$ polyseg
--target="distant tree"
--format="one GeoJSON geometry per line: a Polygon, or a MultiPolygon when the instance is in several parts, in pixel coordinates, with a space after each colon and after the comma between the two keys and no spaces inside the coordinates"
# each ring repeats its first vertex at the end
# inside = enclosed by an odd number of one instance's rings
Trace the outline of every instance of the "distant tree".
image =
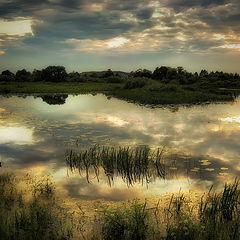
{"type": "Polygon", "coordinates": [[[169,68],[165,66],[161,66],[160,69],[158,66],[154,71],[152,77],[153,79],[160,80],[166,79],[167,73],[169,68]]]}
{"type": "Polygon", "coordinates": [[[201,77],[207,77],[208,75],[208,71],[206,70],[201,70],[200,74],[198,75],[201,77]]]}
{"type": "Polygon", "coordinates": [[[67,77],[67,73],[66,72],[65,67],[61,66],[48,66],[48,67],[42,70],[42,77],[43,81],[56,82],[60,82],[65,81],[67,77]]]}
{"type": "Polygon", "coordinates": [[[25,70],[26,69],[21,69],[23,70],[18,70],[16,73],[16,81],[19,82],[27,82],[31,80],[31,74],[30,72],[25,70]]]}
{"type": "Polygon", "coordinates": [[[0,76],[0,82],[11,82],[15,81],[15,77],[14,73],[10,72],[12,71],[6,70],[5,71],[4,70],[0,76]]]}
{"type": "Polygon", "coordinates": [[[168,81],[173,80],[177,79],[178,73],[176,69],[174,68],[168,68],[168,70],[166,76],[166,80],[169,80],[166,82],[170,82],[168,81]]]}
{"type": "Polygon", "coordinates": [[[35,82],[39,82],[43,81],[42,75],[42,71],[40,70],[33,69],[35,70],[32,72],[32,80],[35,82]]]}
{"type": "Polygon", "coordinates": [[[106,70],[102,76],[104,78],[106,78],[114,76],[114,72],[110,69],[107,70],[107,72],[106,70]]]}
{"type": "Polygon", "coordinates": [[[2,75],[9,76],[15,77],[13,76],[15,76],[14,73],[10,72],[12,71],[6,70],[2,72],[2,75]]]}
{"type": "Polygon", "coordinates": [[[178,67],[177,68],[177,74],[179,75],[183,75],[185,72],[184,68],[180,66],[178,67]]]}
{"type": "Polygon", "coordinates": [[[234,75],[234,79],[240,79],[240,77],[238,73],[235,73],[234,75]]]}
{"type": "Polygon", "coordinates": [[[144,69],[139,69],[136,71],[131,73],[132,76],[135,77],[142,77],[151,78],[152,76],[152,72],[150,70],[144,69]]]}
{"type": "Polygon", "coordinates": [[[85,82],[87,81],[87,77],[81,75],[80,73],[76,72],[72,72],[68,74],[67,81],[72,82],[85,82]]]}

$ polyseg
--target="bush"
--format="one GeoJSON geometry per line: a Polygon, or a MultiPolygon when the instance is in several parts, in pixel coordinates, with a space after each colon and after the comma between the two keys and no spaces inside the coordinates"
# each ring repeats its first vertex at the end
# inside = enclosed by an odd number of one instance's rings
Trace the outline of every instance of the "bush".
{"type": "Polygon", "coordinates": [[[147,83],[148,82],[144,79],[140,79],[142,78],[138,79],[132,79],[127,81],[124,86],[124,89],[130,89],[143,88],[147,83]]]}
{"type": "Polygon", "coordinates": [[[107,83],[122,83],[123,81],[124,80],[120,77],[114,76],[110,77],[109,76],[106,80],[107,83]]]}
{"type": "Polygon", "coordinates": [[[15,80],[14,76],[8,75],[0,75],[0,82],[11,82],[15,81],[15,80]]]}

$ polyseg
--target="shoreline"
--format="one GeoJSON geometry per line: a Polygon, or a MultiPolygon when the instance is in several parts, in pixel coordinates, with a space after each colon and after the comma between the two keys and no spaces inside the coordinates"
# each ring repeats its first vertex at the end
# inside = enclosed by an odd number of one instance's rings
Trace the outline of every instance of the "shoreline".
{"type": "Polygon", "coordinates": [[[40,95],[46,95],[77,94],[97,94],[102,93],[108,97],[112,97],[152,108],[164,106],[178,105],[181,106],[197,105],[215,103],[219,103],[234,102],[235,98],[230,94],[226,92],[220,94],[220,92],[206,91],[199,89],[189,90],[185,89],[181,86],[176,85],[176,89],[173,91],[167,89],[168,84],[160,85],[163,89],[150,90],[146,87],[142,88],[128,89],[123,88],[124,84],[116,83],[73,83],[63,82],[59,83],[41,82],[23,82],[19,83],[0,83],[0,94],[8,96],[13,94],[40,95]]]}

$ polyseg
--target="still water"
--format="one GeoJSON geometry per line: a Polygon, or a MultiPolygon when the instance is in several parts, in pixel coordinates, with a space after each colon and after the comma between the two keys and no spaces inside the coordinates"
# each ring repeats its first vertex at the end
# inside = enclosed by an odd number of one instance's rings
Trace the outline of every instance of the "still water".
{"type": "Polygon", "coordinates": [[[183,106],[179,107],[175,106],[163,108],[148,108],[101,95],[94,95],[63,96],[59,98],[29,96],[25,97],[12,96],[8,97],[0,96],[0,160],[2,164],[0,172],[15,170],[22,173],[30,173],[36,176],[50,175],[61,193],[73,199],[92,200],[119,201],[137,198],[151,198],[179,191],[188,191],[201,192],[205,191],[213,184],[217,187],[221,187],[226,182],[239,176],[240,166],[240,100],[236,100],[234,103],[199,105],[189,107],[183,106]],[[99,182],[93,175],[88,183],[86,176],[70,172],[65,160],[65,153],[67,149],[86,149],[96,144],[107,146],[148,146],[152,149],[165,147],[164,156],[168,166],[166,178],[156,178],[149,183],[137,183],[132,186],[127,186],[120,176],[116,177],[113,185],[109,185],[104,172],[100,170],[100,177],[99,182]]]}

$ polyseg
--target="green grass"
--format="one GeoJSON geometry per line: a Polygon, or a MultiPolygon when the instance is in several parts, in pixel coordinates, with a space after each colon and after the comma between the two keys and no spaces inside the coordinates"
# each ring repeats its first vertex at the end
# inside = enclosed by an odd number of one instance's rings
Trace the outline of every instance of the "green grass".
{"type": "Polygon", "coordinates": [[[101,92],[113,90],[120,87],[121,85],[122,84],[102,83],[68,83],[64,82],[58,83],[46,83],[36,82],[34,83],[24,82],[22,83],[5,83],[0,84],[0,93],[23,93],[28,94],[39,93],[66,93],[73,94],[82,93],[97,92],[101,92]]]}
{"type": "Polygon", "coordinates": [[[70,83],[65,82],[59,83],[42,83],[38,82],[32,83],[27,82],[19,83],[0,83],[0,94],[13,94],[17,93],[30,94],[46,94],[61,93],[72,94],[95,93],[101,93],[129,101],[142,104],[151,104],[155,105],[162,104],[190,104],[217,101],[233,101],[234,97],[231,95],[224,95],[223,92],[210,92],[207,90],[203,90],[199,89],[195,86],[184,87],[180,85],[168,84],[161,84],[154,80],[138,79],[130,80],[125,83],[93,83],[89,82],[85,83],[70,83]],[[132,80],[133,84],[128,85],[132,80]],[[142,83],[143,82],[145,83],[140,85],[137,83],[142,83]]]}
{"type": "Polygon", "coordinates": [[[143,104],[163,105],[166,104],[190,104],[207,102],[222,101],[233,101],[234,99],[229,95],[219,95],[211,93],[204,92],[198,91],[189,91],[181,89],[174,91],[166,91],[156,92],[150,91],[144,88],[140,88],[142,89],[121,90],[113,91],[111,92],[113,96],[119,98],[133,102],[137,102],[143,104]]]}
{"type": "Polygon", "coordinates": [[[53,183],[47,177],[40,180],[35,180],[28,175],[24,177],[6,173],[0,173],[0,240],[80,240],[82,239],[99,240],[209,240],[213,239],[220,240],[240,240],[240,195],[239,182],[237,181],[231,184],[226,184],[221,192],[215,192],[211,189],[207,194],[203,195],[199,202],[192,202],[182,194],[173,195],[170,201],[159,205],[161,198],[155,206],[149,205],[146,201],[142,202],[138,200],[131,201],[123,203],[117,207],[112,205],[103,207],[99,206],[99,209],[94,218],[84,218],[85,214],[79,214],[76,210],[70,211],[59,198],[53,183]]]}

